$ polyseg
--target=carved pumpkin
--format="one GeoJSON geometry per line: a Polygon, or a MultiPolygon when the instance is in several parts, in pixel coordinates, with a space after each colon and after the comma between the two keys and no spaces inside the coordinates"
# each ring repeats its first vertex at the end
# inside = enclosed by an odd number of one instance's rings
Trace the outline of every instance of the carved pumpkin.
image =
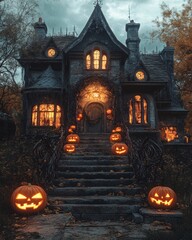
{"type": "Polygon", "coordinates": [[[72,134],[68,135],[66,139],[67,143],[79,143],[80,139],[78,135],[76,134],[72,134]]]}
{"type": "Polygon", "coordinates": [[[43,209],[44,209],[47,203],[47,195],[46,193],[40,186],[28,184],[28,185],[21,186],[15,189],[13,193],[12,192],[11,201],[12,206],[17,212],[26,213],[34,213],[38,212],[43,209]]]}
{"type": "Polygon", "coordinates": [[[76,150],[76,148],[74,144],[68,144],[70,143],[64,145],[64,152],[70,154],[74,153],[76,150]]]}
{"type": "Polygon", "coordinates": [[[148,201],[150,205],[151,206],[155,208],[164,209],[170,209],[174,207],[176,203],[177,199],[176,194],[171,188],[163,186],[157,186],[153,188],[152,188],[149,193],[148,196],[148,201]]]}
{"type": "Polygon", "coordinates": [[[69,128],[68,131],[69,133],[73,133],[73,129],[69,128]]]}
{"type": "Polygon", "coordinates": [[[122,128],[120,127],[116,127],[115,130],[115,132],[122,132],[122,128]]]}
{"type": "Polygon", "coordinates": [[[110,135],[110,142],[113,142],[111,143],[116,142],[121,142],[122,139],[121,134],[117,133],[114,133],[110,135]]]}
{"type": "Polygon", "coordinates": [[[124,143],[116,143],[112,145],[112,153],[116,155],[126,155],[128,152],[128,146],[124,143]]]}
{"type": "Polygon", "coordinates": [[[76,126],[75,125],[72,125],[71,124],[70,129],[75,130],[76,128],[76,126]]]}
{"type": "Polygon", "coordinates": [[[109,115],[112,114],[112,109],[107,109],[106,113],[109,115]]]}

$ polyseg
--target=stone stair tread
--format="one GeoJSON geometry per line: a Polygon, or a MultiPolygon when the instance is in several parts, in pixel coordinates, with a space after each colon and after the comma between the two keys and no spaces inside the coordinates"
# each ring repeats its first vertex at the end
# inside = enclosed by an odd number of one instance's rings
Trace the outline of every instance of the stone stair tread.
{"type": "Polygon", "coordinates": [[[90,178],[95,179],[99,178],[110,179],[116,178],[120,179],[127,178],[133,178],[134,174],[133,172],[65,172],[57,171],[57,177],[65,176],[65,178],[77,179],[82,178],[90,178]]]}
{"type": "Polygon", "coordinates": [[[63,165],[59,165],[58,168],[59,171],[63,171],[80,172],[97,172],[101,171],[106,172],[130,172],[132,169],[133,168],[127,165],[119,166],[121,165],[115,165],[117,166],[111,165],[107,165],[99,166],[93,165],[95,166],[89,165],[81,165],[83,166],[77,165],[73,165],[69,166],[63,165]]]}
{"type": "Polygon", "coordinates": [[[53,209],[54,207],[59,208],[66,212],[73,212],[76,214],[94,213],[109,214],[121,214],[119,213],[126,214],[131,214],[134,212],[138,212],[141,206],[140,205],[140,204],[131,205],[119,204],[62,204],[58,205],[52,205],[53,209]]]}
{"type": "Polygon", "coordinates": [[[63,196],[55,196],[53,197],[49,197],[49,202],[55,202],[58,204],[68,203],[72,204],[76,203],[81,204],[122,204],[120,205],[127,204],[134,204],[143,202],[143,198],[140,196],[79,196],[75,197],[67,196],[61,197],[63,196]]]}

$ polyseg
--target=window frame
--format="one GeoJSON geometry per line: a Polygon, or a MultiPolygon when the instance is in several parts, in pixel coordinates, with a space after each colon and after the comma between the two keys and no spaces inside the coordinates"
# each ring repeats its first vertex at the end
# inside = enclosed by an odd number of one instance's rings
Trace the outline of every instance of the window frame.
{"type": "MultiPolygon", "coordinates": [[[[57,104],[53,103],[39,103],[41,104],[36,104],[32,106],[31,111],[31,126],[34,127],[42,127],[40,128],[47,127],[52,127],[59,128],[61,125],[61,119],[62,113],[61,106],[57,104]],[[43,113],[45,114],[50,112],[51,113],[53,113],[53,125],[41,125],[40,117],[43,113]],[[47,105],[48,108],[48,105],[52,105],[54,107],[53,110],[54,111],[44,110],[46,111],[40,110],[40,109],[42,105],[47,105]],[[59,122],[57,127],[57,117],[60,118],[60,124],[59,122]],[[34,119],[34,115],[36,115],[36,119],[34,119]],[[37,123],[33,124],[33,122],[34,121],[37,123]],[[36,108],[36,110],[33,109],[36,108]],[[59,111],[58,109],[59,106],[59,111]],[[57,116],[58,115],[60,116],[57,116]]],[[[49,119],[49,118],[50,117],[46,118],[49,119]]]]}
{"type": "Polygon", "coordinates": [[[85,56],[85,69],[88,71],[104,71],[108,70],[109,62],[109,55],[106,50],[101,47],[96,47],[92,48],[86,51],[85,56]],[[94,51],[99,51],[99,59],[95,59],[94,53],[96,52],[94,51]],[[87,58],[90,54],[90,62],[89,66],[91,67],[88,67],[87,60],[87,58]],[[96,60],[98,61],[98,65],[99,65],[97,69],[95,66],[95,62],[96,60]],[[103,62],[105,62],[105,67],[103,67],[103,62]],[[103,58],[105,55],[106,59],[104,61],[103,58]]]}
{"type": "Polygon", "coordinates": [[[135,94],[130,97],[128,103],[128,124],[131,126],[149,126],[150,124],[150,123],[149,102],[146,96],[144,96],[141,94],[135,94]],[[136,96],[140,96],[141,98],[141,123],[138,123],[136,117],[136,113],[135,106],[136,102],[135,98],[136,96]],[[145,110],[144,101],[146,102],[147,106],[146,110],[147,112],[146,114],[147,120],[146,124],[145,122],[145,110]],[[132,124],[130,121],[130,112],[131,110],[132,112],[132,124]],[[132,106],[132,109],[130,110],[130,106],[132,106]],[[130,105],[131,103],[132,100],[132,105],[130,105]]]}

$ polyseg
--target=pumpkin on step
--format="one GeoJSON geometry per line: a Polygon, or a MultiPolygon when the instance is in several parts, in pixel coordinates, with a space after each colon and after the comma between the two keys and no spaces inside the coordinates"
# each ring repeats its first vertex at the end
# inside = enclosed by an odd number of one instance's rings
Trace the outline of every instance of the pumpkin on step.
{"type": "Polygon", "coordinates": [[[64,152],[68,154],[71,154],[75,152],[76,150],[76,148],[74,144],[68,144],[70,143],[64,145],[64,152]]]}
{"type": "Polygon", "coordinates": [[[124,143],[116,143],[112,145],[112,153],[116,155],[126,155],[128,152],[128,146],[124,143]]]}
{"type": "Polygon", "coordinates": [[[116,142],[121,142],[122,139],[121,134],[117,133],[114,133],[110,135],[110,142],[113,142],[111,143],[116,142]]]}
{"type": "Polygon", "coordinates": [[[151,206],[155,208],[164,209],[170,209],[174,207],[176,203],[177,199],[176,194],[171,188],[164,186],[157,186],[153,188],[152,188],[149,193],[148,196],[148,201],[150,205],[151,206]]]}
{"type": "Polygon", "coordinates": [[[67,143],[79,143],[80,139],[78,135],[76,134],[69,134],[66,139],[67,143]]]}
{"type": "Polygon", "coordinates": [[[24,213],[34,213],[39,212],[39,211],[44,209],[47,203],[47,195],[45,191],[40,186],[28,184],[29,185],[24,185],[17,188],[16,188],[12,194],[11,198],[11,202],[12,206],[17,212],[24,213]]]}

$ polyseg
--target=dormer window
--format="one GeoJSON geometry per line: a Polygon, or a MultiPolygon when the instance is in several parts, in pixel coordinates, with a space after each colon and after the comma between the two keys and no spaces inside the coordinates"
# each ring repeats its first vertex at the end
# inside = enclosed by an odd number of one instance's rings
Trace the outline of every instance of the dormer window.
{"type": "Polygon", "coordinates": [[[108,61],[107,54],[103,51],[99,49],[94,49],[94,50],[87,53],[86,56],[86,69],[89,70],[106,70],[107,68],[108,61]]]}

